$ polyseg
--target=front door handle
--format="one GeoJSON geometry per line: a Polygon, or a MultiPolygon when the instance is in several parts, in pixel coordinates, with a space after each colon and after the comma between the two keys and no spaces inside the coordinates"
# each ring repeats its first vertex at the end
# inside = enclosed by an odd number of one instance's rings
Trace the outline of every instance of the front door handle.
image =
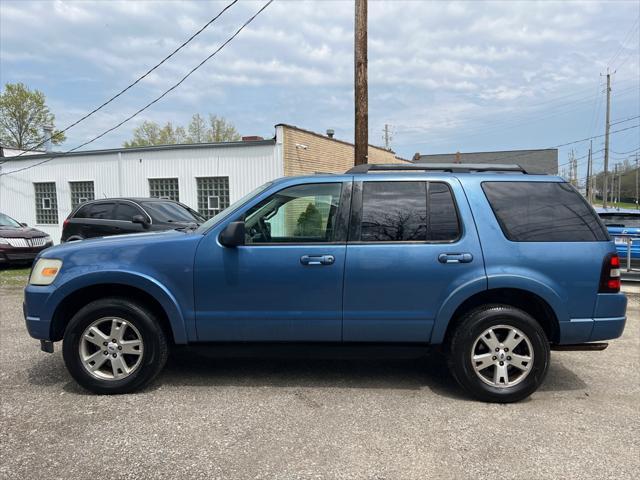
{"type": "Polygon", "coordinates": [[[473,255],[470,253],[441,253],[438,257],[438,261],[443,264],[456,263],[470,263],[473,259],[473,255]]]}
{"type": "Polygon", "coordinates": [[[321,255],[315,256],[309,255],[305,255],[300,258],[301,264],[306,265],[332,265],[335,261],[335,257],[332,255],[321,255]]]}

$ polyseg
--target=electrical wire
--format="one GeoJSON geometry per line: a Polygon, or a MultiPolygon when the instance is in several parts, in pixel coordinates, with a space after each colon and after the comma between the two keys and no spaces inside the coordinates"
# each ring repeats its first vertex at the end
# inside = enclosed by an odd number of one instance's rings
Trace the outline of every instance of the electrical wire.
{"type": "Polygon", "coordinates": [[[233,0],[216,15],[203,26],[158,63],[148,70],[134,81],[116,94],[111,97],[100,105],[89,112],[63,129],[50,136],[31,148],[26,150],[12,158],[18,157],[35,150],[54,138],[58,135],[67,131],[93,115],[103,108],[111,103],[136,85],[166,62],[204,31],[230,8],[238,2],[238,0],[233,0]]]}
{"type": "Polygon", "coordinates": [[[176,83],[153,100],[114,126],[106,130],[92,139],[64,152],[52,156],[37,163],[8,172],[0,173],[0,176],[9,175],[36,167],[46,163],[56,158],[62,157],[85,146],[90,144],[107,134],[113,131],[132,119],[159,101],[179,86],[196,71],[223,49],[228,44],[263,11],[275,0],[269,0],[232,35],[217,49],[209,55],[193,68],[176,83]]]}

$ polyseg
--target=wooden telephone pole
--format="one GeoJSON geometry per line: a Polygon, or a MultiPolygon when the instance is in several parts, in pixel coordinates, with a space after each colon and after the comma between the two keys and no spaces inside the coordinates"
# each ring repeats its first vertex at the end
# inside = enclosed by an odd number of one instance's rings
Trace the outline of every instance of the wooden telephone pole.
{"type": "Polygon", "coordinates": [[[368,98],[367,49],[367,0],[355,0],[355,25],[354,48],[354,63],[355,69],[354,73],[355,91],[355,137],[354,141],[355,147],[355,165],[366,164],[368,160],[368,98]]]}
{"type": "MultiPolygon", "coordinates": [[[[604,158],[603,193],[603,208],[607,208],[608,186],[608,171],[609,149],[610,114],[610,96],[611,92],[610,79],[610,73],[607,71],[606,99],[607,97],[606,110],[605,139],[604,158]]],[[[613,195],[616,191],[612,191],[613,195]]]]}

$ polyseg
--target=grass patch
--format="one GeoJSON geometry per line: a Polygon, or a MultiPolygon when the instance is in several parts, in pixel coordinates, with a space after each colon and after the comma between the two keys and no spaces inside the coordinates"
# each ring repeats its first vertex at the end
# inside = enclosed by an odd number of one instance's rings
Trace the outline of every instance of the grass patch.
{"type": "Polygon", "coordinates": [[[30,267],[22,267],[18,268],[14,267],[5,267],[0,270],[0,287],[23,287],[27,284],[28,278],[30,271],[30,267]]]}

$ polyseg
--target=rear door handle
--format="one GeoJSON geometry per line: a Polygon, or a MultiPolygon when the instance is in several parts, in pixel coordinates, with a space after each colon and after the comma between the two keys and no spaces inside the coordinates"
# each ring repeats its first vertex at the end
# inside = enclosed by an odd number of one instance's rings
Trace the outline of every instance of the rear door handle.
{"type": "Polygon", "coordinates": [[[438,261],[443,264],[456,263],[470,263],[473,259],[473,255],[470,253],[441,253],[438,257],[438,261]]]}
{"type": "Polygon", "coordinates": [[[335,261],[335,257],[332,255],[323,255],[315,256],[309,255],[305,255],[300,258],[301,264],[306,265],[332,265],[335,261]]]}

